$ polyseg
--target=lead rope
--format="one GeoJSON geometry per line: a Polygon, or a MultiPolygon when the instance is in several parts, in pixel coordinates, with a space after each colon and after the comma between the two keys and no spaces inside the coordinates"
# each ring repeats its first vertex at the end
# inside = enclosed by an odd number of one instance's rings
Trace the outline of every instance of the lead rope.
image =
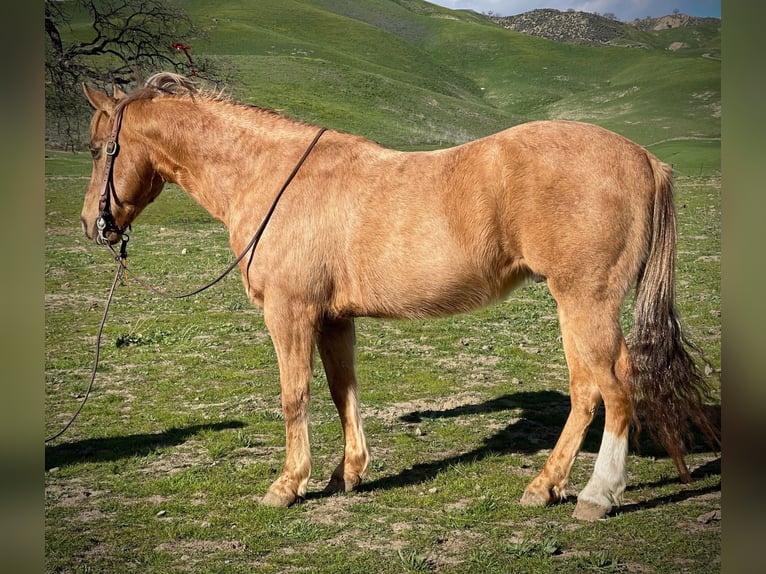
{"type": "Polygon", "coordinates": [[[95,349],[95,357],[90,379],[86,392],[78,408],[63,428],[55,434],[45,439],[46,443],[54,440],[64,434],[75,421],[79,415],[88,399],[93,387],[99,362],[99,358],[103,331],[110,306],[117,285],[121,280],[123,276],[123,272],[126,268],[124,264],[125,247],[128,240],[124,238],[119,255],[110,244],[107,246],[113,254],[116,262],[116,266],[114,278],[110,289],[108,295],[97,335],[95,349]]]}
{"type": "MultiPolygon", "coordinates": [[[[251,240],[237,258],[216,278],[204,285],[188,293],[175,295],[167,293],[153,287],[134,275],[131,278],[148,290],[162,297],[177,299],[186,298],[199,293],[215,285],[231,272],[249,251],[250,255],[247,266],[247,273],[249,282],[249,269],[253,259],[255,249],[280,199],[327,128],[322,127],[318,132],[280,189],[272,203],[269,210],[251,240]]],[[[116,267],[114,279],[108,295],[97,336],[94,363],[89,383],[85,394],[78,408],[64,427],[57,433],[45,439],[46,443],[54,440],[62,435],[74,422],[82,410],[87,401],[93,387],[98,366],[103,330],[116,286],[127,272],[127,244],[130,237],[123,232],[120,250],[118,254],[109,243],[104,244],[112,253],[116,262],[116,267]]]]}

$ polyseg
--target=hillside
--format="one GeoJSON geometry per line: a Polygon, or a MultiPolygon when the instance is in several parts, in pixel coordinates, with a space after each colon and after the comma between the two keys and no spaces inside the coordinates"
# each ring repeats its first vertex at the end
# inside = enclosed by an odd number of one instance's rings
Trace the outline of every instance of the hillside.
{"type": "Polygon", "coordinates": [[[571,10],[565,12],[553,9],[538,9],[516,15],[505,17],[492,17],[493,21],[510,30],[555,41],[594,46],[605,45],[636,48],[682,50],[688,53],[695,51],[713,55],[720,55],[720,19],[695,17],[684,14],[676,14],[655,18],[637,19],[626,23],[593,13],[571,10]]]}
{"type": "Polygon", "coordinates": [[[655,18],[649,17],[642,19],[638,19],[628,22],[629,25],[639,30],[646,31],[659,31],[674,28],[693,27],[698,26],[709,25],[720,26],[720,19],[716,18],[706,18],[696,17],[684,14],[673,14],[655,18]]]}
{"type": "MultiPolygon", "coordinates": [[[[678,138],[695,137],[714,138],[720,136],[720,62],[698,57],[720,45],[720,34],[711,29],[700,35],[700,27],[651,32],[634,31],[645,43],[664,34],[687,32],[686,44],[699,43],[698,47],[675,51],[663,49],[634,50],[556,42],[505,29],[487,17],[468,11],[453,11],[419,0],[260,0],[255,4],[235,0],[185,0],[183,7],[206,31],[206,38],[190,39],[193,56],[225,60],[236,69],[239,81],[228,89],[240,101],[276,109],[301,120],[363,135],[386,145],[403,149],[453,146],[531,119],[561,118],[578,119],[603,125],[643,144],[678,138]]],[[[655,40],[660,44],[677,37],[655,40]]]]}
{"type": "Polygon", "coordinates": [[[578,11],[564,12],[554,9],[538,9],[517,15],[506,17],[495,17],[494,20],[507,29],[556,41],[590,45],[601,45],[608,44],[612,41],[625,35],[625,25],[615,20],[591,13],[578,11]]]}

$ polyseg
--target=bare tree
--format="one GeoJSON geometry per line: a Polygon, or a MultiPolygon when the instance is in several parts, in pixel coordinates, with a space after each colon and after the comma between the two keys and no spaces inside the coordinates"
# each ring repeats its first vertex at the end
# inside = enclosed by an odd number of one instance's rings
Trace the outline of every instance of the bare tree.
{"type": "Polygon", "coordinates": [[[211,80],[224,79],[223,65],[213,66],[210,60],[191,57],[190,40],[202,37],[202,32],[187,15],[164,0],[71,0],[67,2],[45,0],[46,64],[46,144],[73,149],[81,144],[81,133],[89,113],[80,84],[86,82],[107,88],[114,84],[124,87],[155,71],[170,70],[211,80]]]}

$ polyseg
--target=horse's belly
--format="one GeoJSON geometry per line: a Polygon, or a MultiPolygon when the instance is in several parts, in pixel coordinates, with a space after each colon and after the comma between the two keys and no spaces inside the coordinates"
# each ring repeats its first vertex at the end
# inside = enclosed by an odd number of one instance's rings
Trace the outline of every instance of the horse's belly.
{"type": "Polygon", "coordinates": [[[496,280],[467,266],[427,267],[418,268],[404,265],[397,268],[379,269],[356,278],[346,289],[338,289],[337,311],[345,315],[397,318],[421,318],[443,316],[475,310],[503,297],[524,278],[510,276],[496,280]]]}

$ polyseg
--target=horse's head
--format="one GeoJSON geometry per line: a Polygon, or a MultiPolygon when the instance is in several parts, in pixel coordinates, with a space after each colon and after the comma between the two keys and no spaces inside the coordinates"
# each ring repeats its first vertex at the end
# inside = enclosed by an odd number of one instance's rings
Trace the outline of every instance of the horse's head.
{"type": "Polygon", "coordinates": [[[138,138],[137,128],[127,125],[137,120],[129,112],[122,118],[124,112],[135,105],[127,106],[130,97],[115,87],[114,97],[83,84],[85,95],[95,110],[91,121],[89,146],[93,157],[93,167],[91,179],[85,198],[81,216],[82,228],[87,237],[102,243],[117,243],[131,223],[146,206],[158,196],[165,182],[153,167],[145,141],[138,138]]]}

